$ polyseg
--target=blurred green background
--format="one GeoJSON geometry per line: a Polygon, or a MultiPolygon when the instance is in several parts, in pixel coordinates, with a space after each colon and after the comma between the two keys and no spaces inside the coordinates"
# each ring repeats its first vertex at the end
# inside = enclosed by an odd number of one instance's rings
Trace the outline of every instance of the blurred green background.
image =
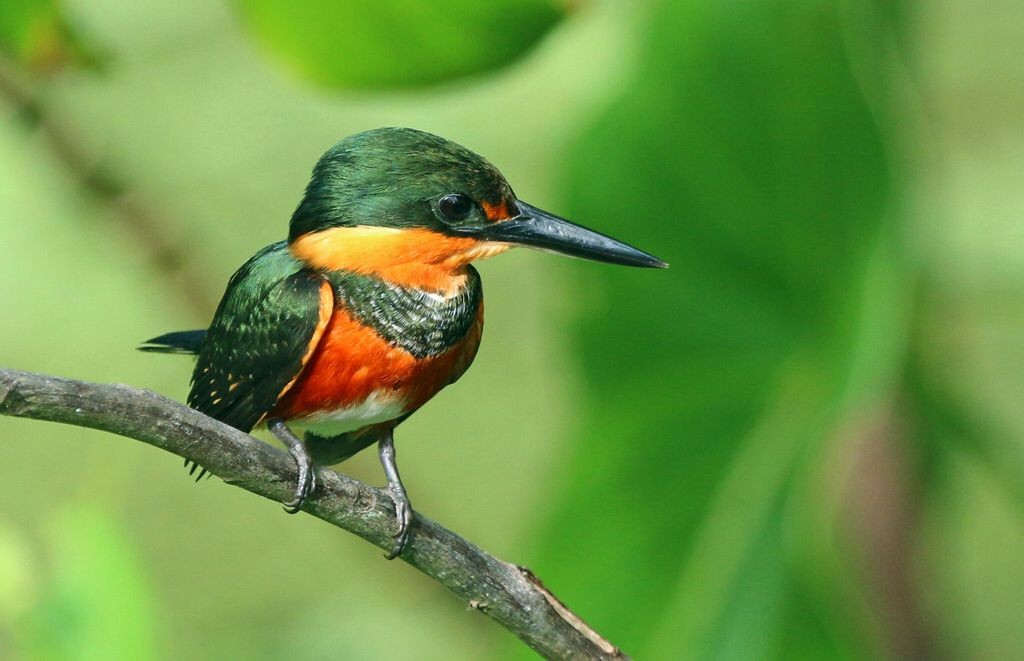
{"type": "MultiPolygon", "coordinates": [[[[125,0],[4,0],[0,7],[0,366],[144,386],[183,400],[190,371],[188,361],[133,352],[144,337],[206,324],[232,270],[259,248],[281,238],[315,158],[344,135],[382,125],[416,126],[467,145],[500,166],[522,198],[651,250],[673,264],[667,272],[637,271],[519,251],[482,264],[488,311],[486,339],[472,371],[399,430],[403,474],[416,507],[499,556],[528,566],[598,631],[639,659],[1024,658],[1024,42],[1024,6],[1017,0],[741,0],[734,2],[547,0],[132,2],[125,0]]],[[[0,418],[0,657],[21,659],[424,659],[529,657],[516,640],[417,573],[350,535],[213,480],[191,484],[176,457],[99,432],[0,418]]],[[[383,481],[373,452],[340,467],[375,484],[383,481]]]]}

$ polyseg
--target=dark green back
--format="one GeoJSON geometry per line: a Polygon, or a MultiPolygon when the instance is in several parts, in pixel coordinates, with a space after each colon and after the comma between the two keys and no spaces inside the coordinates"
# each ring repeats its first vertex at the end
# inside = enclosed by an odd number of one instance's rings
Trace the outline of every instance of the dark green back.
{"type": "Polygon", "coordinates": [[[188,400],[190,406],[242,431],[249,432],[274,405],[284,389],[302,370],[302,362],[318,324],[322,276],[304,266],[289,253],[284,241],[264,248],[239,269],[231,279],[199,352],[188,400]]]}

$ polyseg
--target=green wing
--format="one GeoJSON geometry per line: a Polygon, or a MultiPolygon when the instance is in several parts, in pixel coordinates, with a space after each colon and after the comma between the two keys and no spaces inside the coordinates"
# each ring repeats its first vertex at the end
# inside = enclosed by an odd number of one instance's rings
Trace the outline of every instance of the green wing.
{"type": "Polygon", "coordinates": [[[271,410],[281,395],[294,383],[325,327],[333,301],[330,289],[319,274],[306,268],[289,254],[283,242],[267,247],[251,259],[234,274],[203,341],[192,378],[192,385],[188,400],[189,406],[247,433],[271,410]]]}

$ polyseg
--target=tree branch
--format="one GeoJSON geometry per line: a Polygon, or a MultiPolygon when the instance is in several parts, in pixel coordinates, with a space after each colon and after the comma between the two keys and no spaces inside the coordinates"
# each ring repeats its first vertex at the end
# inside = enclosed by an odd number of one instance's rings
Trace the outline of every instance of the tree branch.
{"type": "MultiPolygon", "coordinates": [[[[135,439],[195,461],[226,482],[278,502],[291,498],[296,476],[294,463],[288,454],[187,407],[152,392],[123,385],[103,385],[0,368],[0,414],[51,421],[98,429],[135,439]]],[[[417,513],[414,518],[410,540],[400,558],[434,579],[472,607],[488,616],[547,658],[618,659],[628,658],[563,605],[528,569],[499,560],[435,522],[417,513]]],[[[383,549],[391,549],[396,522],[392,501],[388,493],[323,467],[317,467],[317,491],[302,510],[354,534],[383,549]]]]}

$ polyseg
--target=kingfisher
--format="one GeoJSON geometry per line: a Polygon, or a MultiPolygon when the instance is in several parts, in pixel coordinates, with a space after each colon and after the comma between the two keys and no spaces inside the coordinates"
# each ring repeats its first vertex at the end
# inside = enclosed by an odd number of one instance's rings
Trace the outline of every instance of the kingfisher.
{"type": "Polygon", "coordinates": [[[334,465],[375,443],[398,518],[390,559],[400,555],[408,539],[413,512],[397,466],[393,430],[470,367],[480,345],[483,323],[483,296],[480,276],[471,263],[519,246],[622,265],[663,268],[668,265],[653,255],[520,201],[499,171],[480,155],[441,137],[409,128],[379,128],[347,137],[330,148],[317,162],[302,198],[291,217],[287,239],[261,249],[232,275],[208,329],[167,333],[144,342],[141,350],[196,355],[187,405],[245,433],[262,424],[285,445],[297,465],[297,486],[285,510],[295,514],[316,489],[315,464],[334,465]]]}

